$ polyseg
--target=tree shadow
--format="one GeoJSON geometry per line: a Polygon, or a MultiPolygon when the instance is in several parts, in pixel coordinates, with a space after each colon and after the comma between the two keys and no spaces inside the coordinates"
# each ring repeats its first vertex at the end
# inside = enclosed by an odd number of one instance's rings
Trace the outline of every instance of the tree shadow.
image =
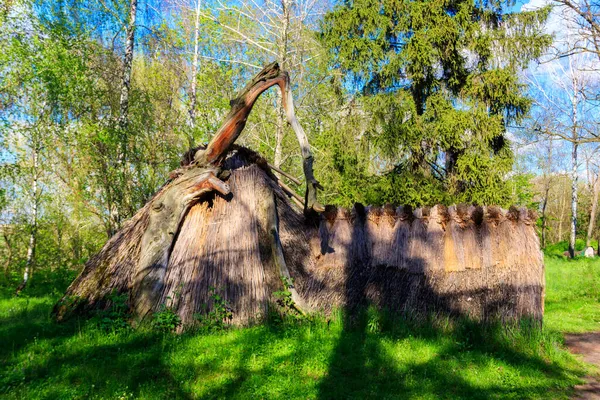
{"type": "MultiPolygon", "coordinates": [[[[345,268],[344,306],[342,310],[343,326],[330,358],[327,373],[319,383],[318,399],[411,398],[485,399],[492,398],[539,398],[548,396],[552,391],[564,391],[582,371],[569,369],[550,362],[532,348],[543,344],[539,322],[534,320],[511,321],[491,320],[483,322],[470,319],[450,296],[439,295],[425,280],[416,284],[414,273],[423,275],[426,260],[414,257],[405,261],[410,271],[384,265],[373,265],[369,247],[371,239],[365,226],[365,211],[363,206],[355,205],[348,259],[345,268]],[[513,377],[514,382],[500,382],[496,379],[478,380],[468,374],[469,370],[488,369],[490,365],[498,365],[498,375],[503,374],[503,368],[516,370],[520,373],[544,380],[560,381],[565,386],[561,389],[552,384],[538,383],[530,384],[513,377]],[[405,342],[408,347],[415,341],[421,342],[424,348],[432,348],[431,354],[420,356],[394,355],[394,345],[405,342]],[[416,295],[425,300],[420,304],[410,297],[416,295]],[[528,347],[528,340],[536,344],[528,347]],[[511,337],[511,328],[516,334],[511,337]]],[[[484,297],[482,315],[499,315],[504,307],[512,301],[508,293],[510,288],[501,288],[499,297],[489,297],[487,293],[456,293],[459,298],[484,297]]],[[[321,243],[321,249],[334,252],[329,243],[321,243]]]]}
{"type": "Polygon", "coordinates": [[[120,331],[114,334],[95,327],[94,323],[76,318],[60,324],[52,321],[49,314],[54,300],[50,298],[32,298],[32,305],[20,305],[21,309],[9,313],[0,319],[0,335],[2,343],[0,347],[0,397],[15,398],[71,398],[112,397],[122,394],[126,397],[132,395],[137,396],[147,388],[158,390],[161,396],[186,399],[190,397],[173,378],[171,371],[164,363],[162,355],[164,348],[163,336],[155,332],[120,331]]]}

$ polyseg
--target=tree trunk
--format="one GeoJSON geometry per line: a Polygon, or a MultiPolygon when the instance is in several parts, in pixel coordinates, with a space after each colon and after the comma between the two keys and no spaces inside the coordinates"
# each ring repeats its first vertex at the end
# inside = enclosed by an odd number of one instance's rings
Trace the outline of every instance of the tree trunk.
{"type": "Polygon", "coordinates": [[[570,229],[569,252],[570,257],[575,258],[576,240],[577,218],[577,205],[578,197],[577,188],[578,184],[577,161],[577,156],[578,144],[574,142],[572,150],[572,174],[571,197],[571,220],[570,229]]]}
{"type": "Polygon", "coordinates": [[[568,200],[567,199],[567,194],[562,189],[562,194],[560,198],[560,205],[559,226],[557,241],[562,241],[563,239],[563,232],[564,234],[563,224],[565,216],[567,205],[568,200]]]}
{"type": "Polygon", "coordinates": [[[107,194],[109,219],[108,225],[107,229],[109,236],[113,236],[120,227],[124,216],[121,208],[123,201],[128,201],[127,197],[110,201],[112,194],[120,192],[117,190],[112,190],[115,184],[121,185],[121,188],[127,188],[130,183],[130,172],[127,165],[127,156],[129,143],[129,139],[127,134],[130,88],[131,90],[132,63],[134,54],[136,19],[138,0],[130,0],[129,7],[129,18],[126,29],[126,38],[121,85],[121,89],[119,105],[119,116],[117,122],[117,131],[118,145],[116,157],[117,161],[117,173],[120,177],[121,181],[117,183],[112,181],[105,184],[105,190],[107,194]]]}
{"type": "Polygon", "coordinates": [[[274,158],[273,163],[276,168],[280,168],[283,161],[283,145],[284,133],[285,135],[283,120],[284,122],[284,112],[282,108],[282,95],[278,93],[276,101],[276,108],[275,141],[274,158]]]}
{"type": "Polygon", "coordinates": [[[541,246],[544,250],[546,246],[547,237],[547,217],[546,212],[551,184],[552,160],[552,144],[553,146],[552,140],[550,140],[548,150],[548,158],[547,158],[543,176],[544,182],[544,195],[542,205],[542,213],[541,218],[542,222],[541,233],[541,246]]]}
{"type": "MultiPolygon", "coordinates": [[[[199,66],[199,38],[200,22],[201,0],[196,0],[194,32],[194,49],[192,65],[192,71],[191,84],[190,97],[189,120],[189,124],[190,128],[195,129],[197,96],[197,77],[199,66]]],[[[190,148],[194,147],[193,140],[193,135],[190,141],[190,148]]]]}
{"type": "Polygon", "coordinates": [[[33,274],[33,268],[35,260],[35,254],[37,238],[38,209],[39,205],[38,180],[38,149],[34,147],[32,156],[33,160],[33,171],[34,175],[32,185],[32,194],[33,198],[32,213],[32,222],[30,234],[23,280],[21,284],[16,288],[15,294],[18,296],[27,285],[33,274]]]}
{"type": "Polygon", "coordinates": [[[542,204],[542,213],[541,218],[542,222],[541,231],[541,245],[542,249],[545,249],[546,245],[547,222],[546,210],[547,206],[549,192],[550,188],[548,183],[546,183],[546,187],[545,189],[544,196],[542,204]]]}
{"type": "Polygon", "coordinates": [[[126,31],[126,40],[125,53],[123,63],[123,72],[121,86],[120,103],[120,112],[118,122],[119,127],[122,131],[126,128],[128,121],[129,97],[131,81],[133,54],[134,56],[136,18],[138,0],[130,0],[129,19],[126,31]]]}
{"type": "Polygon", "coordinates": [[[590,220],[588,226],[586,240],[586,248],[590,246],[595,225],[596,216],[599,197],[600,191],[600,176],[597,176],[592,188],[593,188],[593,196],[590,215],[590,220]]]}
{"type": "MultiPolygon", "coordinates": [[[[283,142],[285,134],[284,126],[285,116],[285,111],[283,107],[283,93],[279,92],[277,96],[276,105],[276,140],[274,154],[274,165],[276,168],[280,168],[283,161],[283,142]]],[[[278,44],[278,61],[284,70],[287,68],[288,60],[288,53],[289,30],[291,6],[291,2],[288,0],[281,0],[281,4],[283,11],[283,19],[280,32],[281,38],[278,44]]]]}
{"type": "Polygon", "coordinates": [[[3,236],[6,247],[8,253],[4,264],[4,277],[8,280],[10,272],[10,265],[12,261],[13,252],[8,233],[6,229],[6,227],[4,227],[3,232],[3,236]]]}

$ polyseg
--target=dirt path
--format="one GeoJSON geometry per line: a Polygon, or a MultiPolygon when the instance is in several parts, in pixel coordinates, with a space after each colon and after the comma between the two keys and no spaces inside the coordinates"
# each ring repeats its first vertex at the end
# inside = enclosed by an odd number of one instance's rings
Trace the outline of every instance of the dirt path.
{"type": "MultiPolygon", "coordinates": [[[[592,332],[594,333],[576,334],[567,334],[565,337],[565,343],[571,352],[582,355],[585,362],[596,365],[600,368],[600,332],[592,332]]],[[[574,399],[583,400],[600,400],[600,377],[597,375],[586,377],[586,384],[575,386],[576,392],[574,399]]]]}

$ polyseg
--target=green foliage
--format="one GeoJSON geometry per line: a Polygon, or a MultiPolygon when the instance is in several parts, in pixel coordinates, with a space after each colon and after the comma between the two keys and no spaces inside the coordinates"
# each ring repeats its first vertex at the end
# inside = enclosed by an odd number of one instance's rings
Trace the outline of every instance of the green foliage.
{"type": "Polygon", "coordinates": [[[277,299],[278,304],[284,312],[286,312],[290,310],[293,310],[294,304],[291,292],[286,288],[286,289],[281,291],[277,291],[273,292],[273,296],[277,299]]]}
{"type": "Polygon", "coordinates": [[[181,324],[181,319],[172,308],[169,307],[164,304],[161,304],[158,311],[153,314],[152,327],[158,331],[166,333],[175,331],[181,324]]]}
{"type": "MultiPolygon", "coordinates": [[[[228,328],[233,316],[232,308],[216,288],[211,286],[209,289],[209,295],[212,305],[209,311],[205,310],[205,313],[201,313],[196,315],[198,321],[201,329],[210,332],[222,331],[228,328]]],[[[208,305],[204,308],[208,309],[208,305]]]]}
{"type": "Polygon", "coordinates": [[[368,318],[366,326],[366,329],[369,333],[374,334],[381,332],[382,328],[382,321],[383,317],[380,312],[377,312],[376,308],[371,307],[368,310],[368,318]]]}
{"type": "Polygon", "coordinates": [[[104,309],[98,310],[94,319],[99,328],[104,331],[114,333],[124,330],[131,329],[128,321],[129,317],[128,294],[118,294],[114,292],[108,296],[107,301],[108,306],[104,309]]]}
{"type": "Polygon", "coordinates": [[[532,181],[534,179],[534,175],[530,173],[517,173],[510,178],[507,183],[508,183],[510,190],[512,194],[510,198],[513,205],[520,206],[524,206],[530,208],[535,208],[536,205],[533,201],[535,193],[532,181]]]}
{"type": "MultiPolygon", "coordinates": [[[[518,81],[518,71],[541,54],[550,43],[550,37],[541,33],[541,23],[548,17],[549,7],[535,12],[510,13],[506,10],[512,5],[498,2],[478,3],[467,0],[450,3],[436,0],[425,0],[416,2],[355,0],[341,3],[325,16],[322,28],[322,37],[332,56],[334,66],[351,75],[346,84],[355,87],[364,118],[370,121],[364,128],[368,145],[366,165],[375,166],[367,175],[375,177],[376,185],[385,192],[382,199],[414,205],[457,202],[508,205],[512,199],[510,186],[504,178],[512,167],[512,153],[504,132],[506,124],[521,121],[530,108],[530,99],[526,98],[525,87],[518,81]],[[399,185],[387,175],[398,175],[399,185]]],[[[363,182],[363,187],[372,183],[347,169],[343,173],[363,182]]]]}
{"type": "Polygon", "coordinates": [[[289,289],[293,287],[293,279],[284,276],[280,276],[281,281],[283,286],[283,290],[273,292],[273,297],[275,298],[278,309],[278,318],[272,315],[271,321],[276,321],[283,322],[283,319],[290,318],[293,320],[301,320],[308,317],[299,311],[292,297],[292,293],[289,289]]]}
{"type": "Polygon", "coordinates": [[[279,276],[283,286],[283,290],[273,292],[273,296],[278,299],[281,307],[287,310],[293,308],[294,304],[291,293],[288,289],[293,286],[292,279],[284,276],[279,276]]]}

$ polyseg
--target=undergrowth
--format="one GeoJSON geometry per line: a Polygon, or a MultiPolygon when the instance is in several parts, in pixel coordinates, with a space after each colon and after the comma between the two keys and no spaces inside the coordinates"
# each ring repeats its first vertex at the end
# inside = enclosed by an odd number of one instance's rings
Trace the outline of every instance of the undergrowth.
{"type": "Polygon", "coordinates": [[[204,305],[204,312],[196,314],[196,318],[199,323],[199,329],[202,331],[215,332],[224,330],[229,327],[233,316],[232,308],[217,288],[211,286],[209,289],[209,294],[212,304],[210,309],[208,305],[204,305]]]}

